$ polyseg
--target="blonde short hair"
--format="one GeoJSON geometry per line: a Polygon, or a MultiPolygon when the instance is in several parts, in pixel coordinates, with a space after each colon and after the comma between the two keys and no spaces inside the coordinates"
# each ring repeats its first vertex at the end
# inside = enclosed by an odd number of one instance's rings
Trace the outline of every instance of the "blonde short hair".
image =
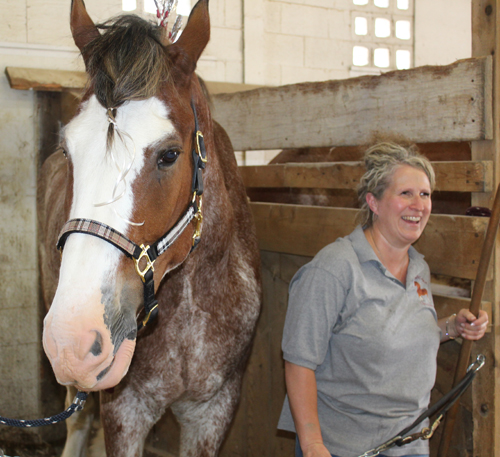
{"type": "Polygon", "coordinates": [[[395,141],[387,140],[378,142],[369,147],[366,151],[363,158],[366,171],[362,177],[357,189],[359,203],[361,208],[359,216],[360,222],[364,227],[371,227],[373,224],[373,214],[366,201],[366,197],[368,193],[373,194],[376,199],[380,200],[390,183],[393,174],[396,168],[401,165],[408,165],[423,171],[428,177],[432,192],[435,186],[435,174],[432,166],[428,159],[420,153],[416,144],[405,141],[395,141]]]}

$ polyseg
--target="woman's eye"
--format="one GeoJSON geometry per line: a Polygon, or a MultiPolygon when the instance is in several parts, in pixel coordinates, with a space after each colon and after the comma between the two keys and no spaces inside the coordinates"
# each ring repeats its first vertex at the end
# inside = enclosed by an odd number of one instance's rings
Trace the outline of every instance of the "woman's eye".
{"type": "Polygon", "coordinates": [[[158,167],[161,168],[168,167],[175,163],[175,162],[178,158],[180,154],[180,150],[170,149],[168,150],[163,151],[159,154],[158,163],[158,167]]]}

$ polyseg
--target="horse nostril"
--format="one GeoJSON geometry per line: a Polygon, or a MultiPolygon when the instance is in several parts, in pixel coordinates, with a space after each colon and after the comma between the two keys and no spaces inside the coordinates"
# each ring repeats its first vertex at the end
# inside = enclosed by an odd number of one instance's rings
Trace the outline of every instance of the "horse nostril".
{"type": "Polygon", "coordinates": [[[95,356],[99,356],[102,352],[102,337],[100,333],[96,331],[96,338],[91,348],[90,347],[90,352],[95,356]]]}

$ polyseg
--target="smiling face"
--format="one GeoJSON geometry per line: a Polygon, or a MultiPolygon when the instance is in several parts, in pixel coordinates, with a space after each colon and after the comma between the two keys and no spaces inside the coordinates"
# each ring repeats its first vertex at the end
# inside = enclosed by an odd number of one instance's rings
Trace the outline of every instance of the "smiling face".
{"type": "Polygon", "coordinates": [[[406,165],[400,165],[395,168],[388,186],[379,201],[370,193],[366,196],[368,205],[376,216],[373,227],[380,232],[390,245],[396,248],[407,248],[420,237],[428,221],[431,211],[431,186],[428,178],[423,170],[406,165]]]}

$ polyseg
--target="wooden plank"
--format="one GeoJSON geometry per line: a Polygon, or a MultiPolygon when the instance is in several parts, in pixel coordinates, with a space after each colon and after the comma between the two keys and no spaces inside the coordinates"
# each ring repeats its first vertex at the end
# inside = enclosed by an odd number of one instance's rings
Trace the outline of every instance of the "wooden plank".
{"type": "MultiPolygon", "coordinates": [[[[500,284],[498,267],[500,260],[500,244],[497,237],[497,241],[493,255],[492,264],[494,281],[486,285],[484,299],[491,301],[495,305],[490,317],[494,325],[494,331],[478,342],[474,344],[473,352],[479,351],[487,357],[487,363],[475,380],[472,386],[473,410],[474,425],[473,432],[473,456],[500,456],[500,450],[500,384],[498,380],[498,366],[497,361],[500,355],[500,341],[498,327],[500,284]]],[[[492,89],[491,93],[493,110],[491,114],[493,129],[493,141],[475,141],[471,143],[471,154],[472,160],[492,160],[496,165],[494,173],[493,191],[500,184],[500,169],[498,165],[500,158],[500,127],[499,123],[500,81],[500,2],[496,0],[476,0],[471,2],[472,34],[472,56],[492,55],[493,59],[492,63],[493,71],[492,89]]],[[[491,207],[494,197],[494,192],[486,194],[473,194],[471,203],[476,206],[486,206],[491,207]]]]}
{"type": "Polygon", "coordinates": [[[458,61],[448,66],[429,66],[400,71],[389,72],[379,76],[365,76],[350,79],[303,83],[272,88],[263,88],[241,93],[217,95],[213,97],[214,117],[226,130],[236,150],[256,150],[289,148],[360,145],[369,141],[373,131],[398,133],[416,142],[464,141],[491,138],[491,122],[487,115],[491,110],[491,98],[489,93],[485,93],[485,88],[490,88],[491,72],[491,57],[458,61]]]}
{"type": "MultiPolygon", "coordinates": [[[[365,170],[361,162],[334,162],[330,163],[293,163],[259,166],[240,166],[239,170],[246,187],[259,188],[313,188],[336,189],[355,189],[365,170]]],[[[436,190],[443,191],[470,192],[491,192],[493,175],[493,161],[480,161],[472,162],[466,161],[450,162],[432,162],[436,175],[436,190]]]]}
{"type": "Polygon", "coordinates": [[[10,84],[11,88],[21,90],[52,91],[60,92],[66,90],[83,89],[87,81],[87,76],[85,72],[56,70],[11,67],[7,67],[5,71],[10,84]]]}
{"type": "MultiPolygon", "coordinates": [[[[85,88],[87,81],[87,73],[78,71],[52,70],[31,68],[11,67],[7,67],[5,71],[10,84],[11,88],[19,90],[53,91],[82,90],[85,88]]],[[[206,86],[211,94],[242,92],[262,87],[262,85],[205,81],[206,86]]]]}
{"type": "MultiPolygon", "coordinates": [[[[321,248],[334,241],[339,237],[348,235],[356,225],[357,210],[348,208],[336,208],[251,202],[251,206],[256,225],[260,248],[264,250],[307,256],[314,256],[321,248]]],[[[431,215],[424,233],[415,245],[416,249],[424,255],[433,273],[462,278],[474,279],[479,261],[484,235],[488,222],[487,218],[461,216],[431,215]]]]}

